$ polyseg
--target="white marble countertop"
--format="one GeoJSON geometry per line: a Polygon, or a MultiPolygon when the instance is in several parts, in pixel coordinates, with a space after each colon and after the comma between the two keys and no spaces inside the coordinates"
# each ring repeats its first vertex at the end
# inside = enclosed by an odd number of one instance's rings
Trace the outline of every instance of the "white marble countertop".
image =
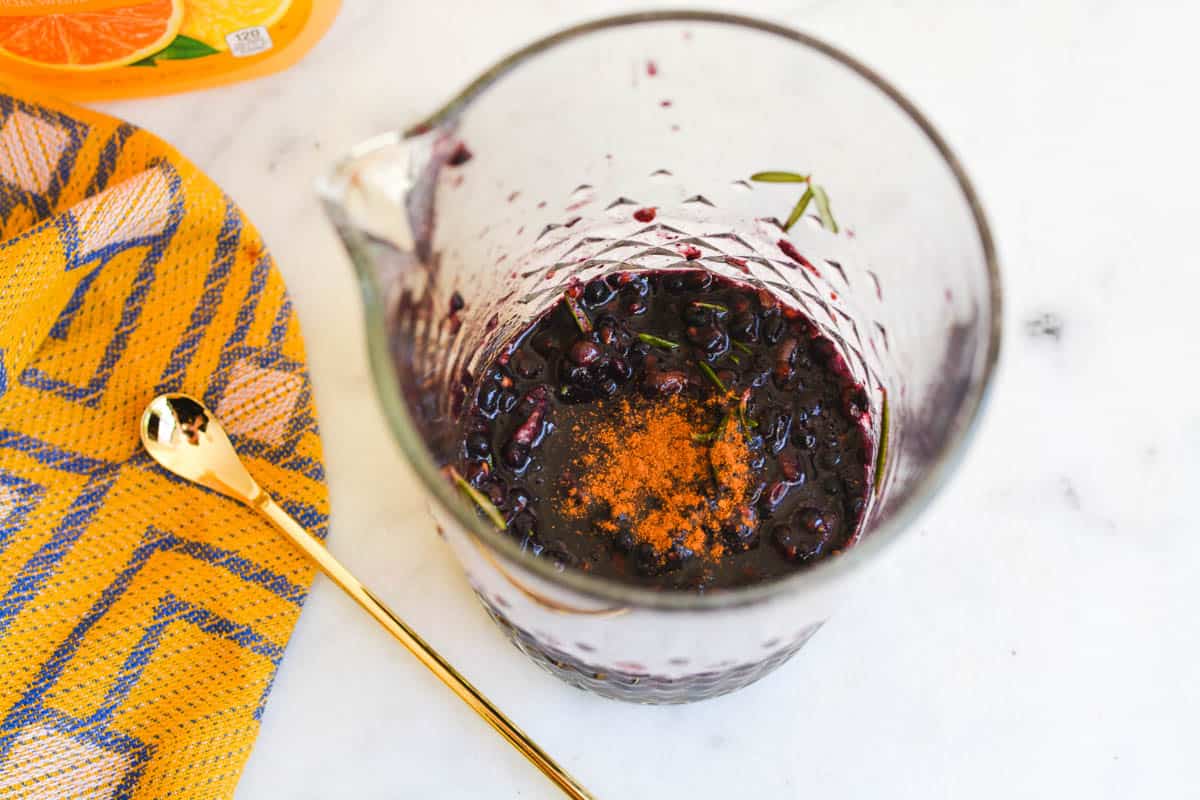
{"type": "MultiPolygon", "coordinates": [[[[389,438],[369,386],[356,292],[344,257],[310,190],[316,175],[355,141],[412,120],[509,49],[574,21],[635,6],[626,2],[517,0],[500,3],[348,0],[332,32],[306,60],[281,76],[206,92],[102,107],[165,136],[227,189],[262,230],[285,276],[306,333],[325,443],[333,510],[331,548],[601,798],[827,798],[1196,797],[1200,738],[1200,538],[1184,497],[1200,474],[1200,407],[1193,370],[1200,360],[1195,318],[1200,279],[1190,238],[1200,209],[1183,167],[1195,168],[1200,119],[1194,107],[1198,10],[1163,12],[1167,4],[1066,0],[1001,11],[996,4],[929,0],[708,3],[757,13],[829,39],[883,72],[925,110],[959,152],[984,200],[999,242],[1007,294],[1005,354],[989,414],[960,474],[915,530],[875,569],[870,586],[783,669],[738,694],[690,707],[654,708],[623,705],[571,690],[526,661],[485,618],[447,550],[429,529],[419,495],[389,438]]],[[[318,578],[282,666],[237,798],[556,798],[556,792],[328,582],[318,578]]]]}

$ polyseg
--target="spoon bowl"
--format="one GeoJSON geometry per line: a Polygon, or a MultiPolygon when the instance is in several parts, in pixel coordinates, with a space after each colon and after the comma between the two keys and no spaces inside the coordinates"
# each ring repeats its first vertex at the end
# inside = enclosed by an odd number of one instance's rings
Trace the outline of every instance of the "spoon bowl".
{"type": "Polygon", "coordinates": [[[157,397],[148,405],[141,419],[140,432],[144,447],[159,464],[176,475],[238,500],[249,503],[262,492],[237,455],[222,426],[204,406],[195,399],[183,394],[165,394],[157,397]]]}

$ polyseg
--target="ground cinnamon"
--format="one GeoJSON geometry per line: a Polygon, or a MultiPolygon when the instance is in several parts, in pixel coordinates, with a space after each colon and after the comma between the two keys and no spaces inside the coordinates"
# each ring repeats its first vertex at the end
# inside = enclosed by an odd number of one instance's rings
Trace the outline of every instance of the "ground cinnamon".
{"type": "Polygon", "coordinates": [[[721,530],[754,524],[749,498],[753,484],[744,430],[725,406],[707,406],[677,395],[652,401],[623,399],[596,404],[594,415],[574,425],[572,431],[584,453],[568,478],[562,510],[567,518],[590,520],[595,528],[609,535],[631,538],[634,545],[649,545],[660,564],[670,558],[695,556],[718,561],[725,552],[721,530]]]}

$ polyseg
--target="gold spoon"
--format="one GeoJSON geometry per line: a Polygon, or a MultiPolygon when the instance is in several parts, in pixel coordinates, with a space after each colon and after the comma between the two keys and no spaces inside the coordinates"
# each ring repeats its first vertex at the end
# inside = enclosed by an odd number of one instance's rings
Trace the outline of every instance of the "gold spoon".
{"type": "Polygon", "coordinates": [[[182,393],[156,396],[143,414],[140,426],[141,440],[151,456],[170,472],[248,505],[267,519],[319,568],[408,649],[424,665],[573,800],[594,800],[593,796],[524,733],[339,562],[321,542],[299,525],[254,481],[238,457],[219,421],[198,401],[182,393]]]}

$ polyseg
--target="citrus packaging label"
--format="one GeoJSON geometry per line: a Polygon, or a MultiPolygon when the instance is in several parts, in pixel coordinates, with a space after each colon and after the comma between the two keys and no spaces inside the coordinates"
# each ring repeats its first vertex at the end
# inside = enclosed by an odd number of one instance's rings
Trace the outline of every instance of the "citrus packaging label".
{"type": "Polygon", "coordinates": [[[254,55],[270,50],[273,45],[268,29],[260,25],[231,32],[225,37],[232,55],[236,57],[242,57],[254,55]]]}
{"type": "Polygon", "coordinates": [[[208,87],[269,74],[291,65],[326,32],[336,12],[340,0],[0,0],[0,82],[33,87],[76,100],[109,99],[170,93],[208,87]]]}

